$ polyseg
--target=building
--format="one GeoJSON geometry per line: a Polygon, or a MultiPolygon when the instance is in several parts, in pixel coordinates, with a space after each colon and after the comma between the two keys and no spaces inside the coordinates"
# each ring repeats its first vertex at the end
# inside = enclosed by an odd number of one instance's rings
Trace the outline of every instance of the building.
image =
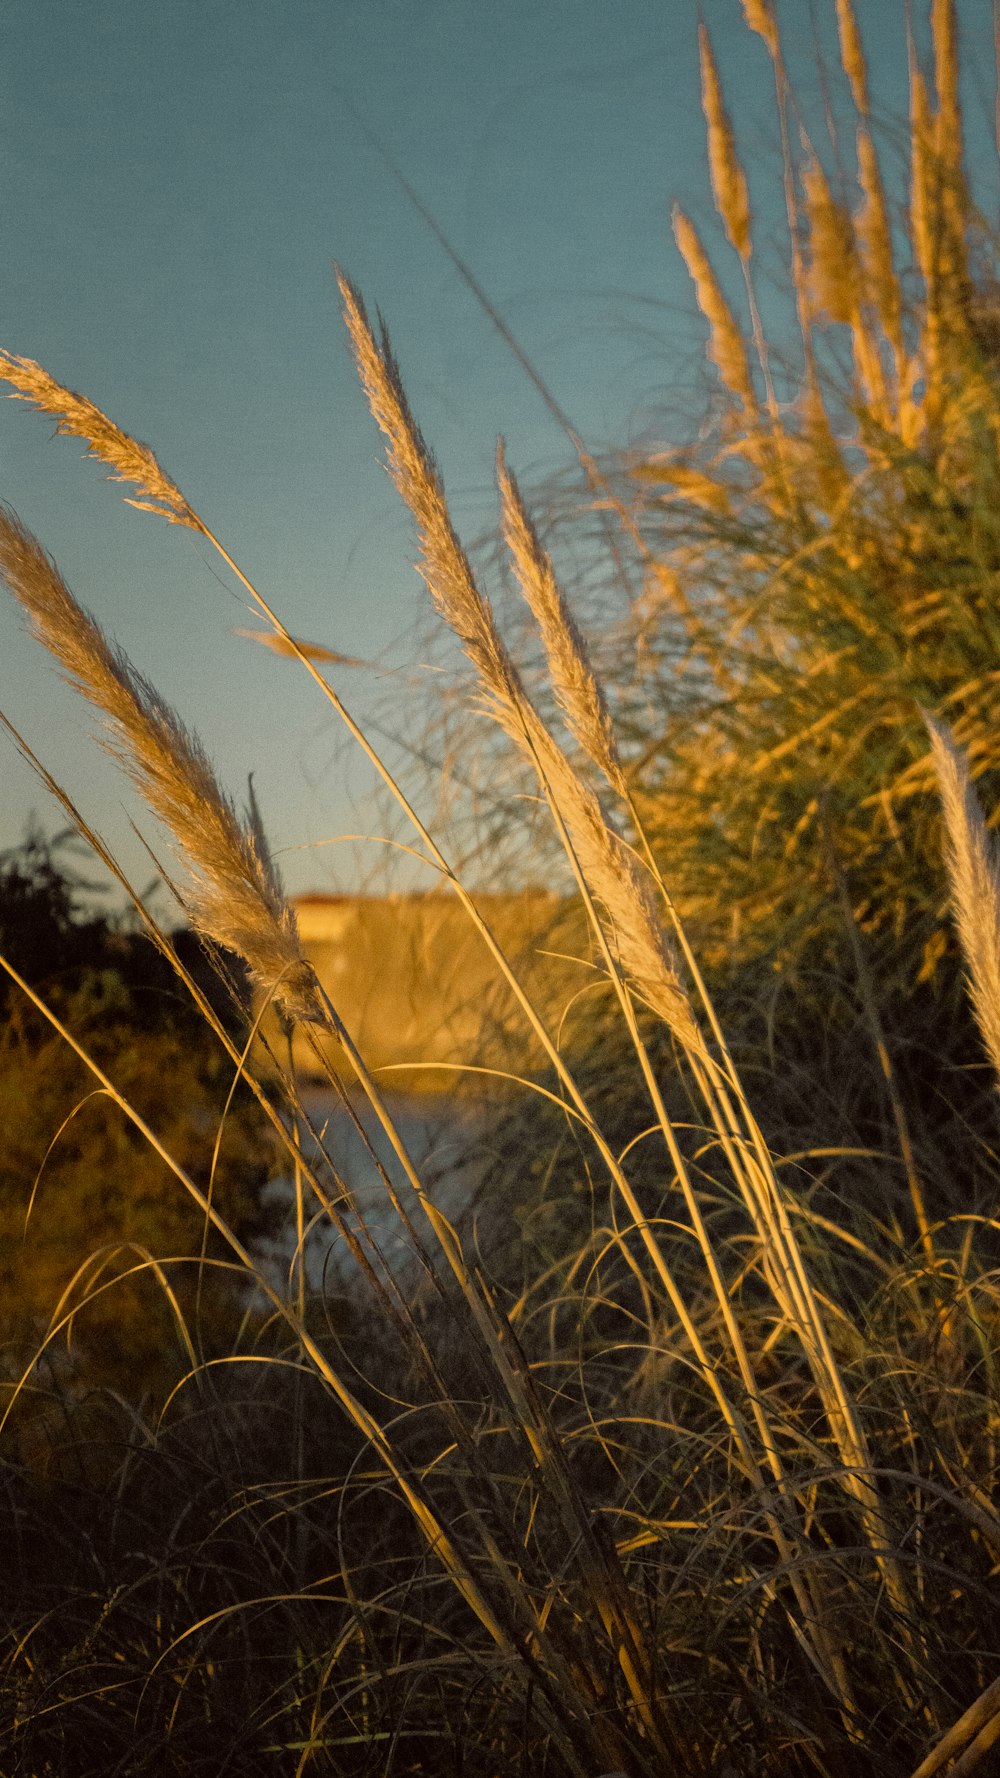
{"type": "MultiPolygon", "coordinates": [[[[514,997],[467,911],[452,891],[381,896],[305,894],[293,899],[304,949],[329,996],[369,1066],[375,1070],[405,1065],[394,1084],[412,1091],[454,1090],[455,1073],[437,1064],[472,1063],[527,1072],[543,1060],[514,997]]],[[[542,955],[548,948],[587,956],[578,914],[556,893],[531,888],[520,893],[475,895],[476,906],[531,995],[551,1020],[591,977],[590,965],[542,955]]],[[[315,1067],[300,1033],[296,1037],[296,1061],[306,1072],[315,1067]]]]}

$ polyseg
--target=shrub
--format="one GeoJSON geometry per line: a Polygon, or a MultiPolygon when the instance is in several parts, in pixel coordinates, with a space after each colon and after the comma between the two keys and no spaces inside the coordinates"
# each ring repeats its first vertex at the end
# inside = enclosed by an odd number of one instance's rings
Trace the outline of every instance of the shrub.
{"type": "MultiPolygon", "coordinates": [[[[199,1282],[196,1262],[203,1245],[202,1219],[172,1190],[168,1171],[105,1095],[91,1091],[86,1068],[11,982],[1,1001],[6,1013],[0,1029],[0,1333],[6,1379],[15,1377],[46,1331],[53,1309],[79,1273],[65,1308],[87,1304],[49,1350],[47,1369],[80,1389],[109,1384],[133,1397],[163,1396],[174,1381],[184,1349],[173,1316],[148,1262],[190,1258],[177,1278],[178,1304],[189,1317],[199,1299],[199,1336],[208,1350],[230,1342],[243,1313],[245,1292],[213,1268],[199,1282]]],[[[32,833],[0,869],[0,927],[6,959],[56,1008],[68,1029],[110,1070],[133,1104],[160,1130],[171,1153],[208,1186],[214,1128],[224,1123],[211,1187],[236,1229],[252,1242],[274,1230],[281,1210],[262,1197],[273,1166],[264,1123],[243,1087],[225,1110],[230,1080],[204,1022],[176,991],[176,978],[147,940],[78,905],[78,885],[59,861],[55,847],[32,833]]],[[[205,1257],[219,1261],[218,1243],[209,1242],[205,1257]]]]}

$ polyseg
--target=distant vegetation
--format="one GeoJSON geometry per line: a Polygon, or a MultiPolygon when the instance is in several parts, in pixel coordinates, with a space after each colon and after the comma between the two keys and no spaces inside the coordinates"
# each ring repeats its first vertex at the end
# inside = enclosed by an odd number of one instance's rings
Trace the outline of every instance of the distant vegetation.
{"type": "MultiPolygon", "coordinates": [[[[36,636],[99,714],[102,736],[173,839],[192,931],[251,984],[253,1011],[220,997],[134,898],[159,974],[195,1010],[150,1017],[119,936],[92,922],[83,974],[72,897],[44,848],[8,861],[0,910],[10,979],[0,1081],[19,1157],[3,1182],[11,1308],[2,1436],[5,1630],[0,1755],[24,1772],[536,1775],[540,1778],[987,1778],[1000,1746],[997,1087],[1000,1070],[1000,852],[996,844],[1000,422],[995,254],[964,177],[954,4],[932,0],[933,79],[912,62],[906,194],[885,181],[851,0],[835,0],[843,75],[833,117],[854,107],[838,153],[809,134],[789,84],[772,0],[742,0],[773,69],[798,339],[768,343],[758,301],[749,194],[706,33],[700,44],[713,197],[722,228],[713,250],[679,210],[673,228],[707,326],[713,401],[697,443],[586,471],[616,545],[645,579],[628,641],[603,638],[601,679],[514,474],[497,461],[502,540],[546,669],[534,699],[455,532],[386,335],[342,277],[344,320],[393,479],[412,514],[432,605],[465,649],[474,697],[530,784],[585,931],[565,1020],[534,999],[477,903],[333,688],[148,450],[30,360],[0,355],[0,376],[162,515],[213,546],[381,775],[441,891],[463,912],[538,1057],[523,1079],[524,1043],[490,1088],[493,1222],[453,1228],[407,1152],[388,1096],[297,928],[253,797],[238,810],[195,737],[87,612],[14,514],[0,516],[0,574],[36,636]],[[415,1261],[405,1289],[349,1196],[292,1075],[302,1056],[378,1120],[396,1156],[382,1204],[415,1261]],[[158,1263],[102,1296],[95,1261],[63,1302],[62,1207],[84,1246],[131,1239],[158,1263]],[[291,1187],[292,1263],[277,1279],[257,1247],[265,1126],[291,1187]],[[356,1285],[310,1290],[302,1255],[315,1224],[352,1252],[356,1285]],[[80,1369],[37,1329],[73,1302],[80,1369]],[[44,1158],[53,1136],[19,1253],[14,1225],[44,1158]],[[208,1088],[239,1080],[239,1111],[208,1088]]],[[[46,779],[65,812],[128,888],[64,793],[46,779]]]]}
{"type": "MultiPolygon", "coordinates": [[[[66,1460],[65,1400],[56,1382],[78,1400],[102,1382],[135,1403],[157,1407],[173,1385],[185,1349],[180,1328],[150,1265],[200,1253],[204,1223],[192,1205],[170,1188],[169,1172],[110,1102],[45,1018],[8,979],[0,995],[0,1328],[8,1382],[32,1354],[60,1300],[66,1325],[49,1345],[17,1422],[23,1447],[41,1467],[66,1460]]],[[[0,950],[153,1125],[172,1155],[207,1185],[213,1160],[208,1138],[223,1110],[229,1088],[221,1052],[188,998],[178,993],[174,971],[141,934],[88,907],[68,848],[31,833],[20,847],[0,858],[0,950]]],[[[278,1211],[262,1199],[274,1163],[266,1125],[242,1086],[231,1109],[212,1176],[214,1194],[239,1234],[252,1242],[275,1230],[278,1211]]],[[[172,1279],[180,1312],[201,1296],[201,1336],[215,1350],[228,1350],[246,1308],[243,1280],[190,1264],[172,1279]]],[[[182,931],[174,940],[206,986],[224,1001],[227,990],[213,973],[208,950],[182,931]]],[[[217,1239],[206,1250],[218,1261],[217,1239]]]]}

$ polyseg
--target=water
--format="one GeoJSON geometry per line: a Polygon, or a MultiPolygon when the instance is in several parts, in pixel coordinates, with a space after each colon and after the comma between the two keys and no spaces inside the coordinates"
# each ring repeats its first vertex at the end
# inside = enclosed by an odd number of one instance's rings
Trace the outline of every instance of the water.
{"type": "MultiPolygon", "coordinates": [[[[476,1151],[476,1133],[481,1121],[474,1103],[449,1097],[386,1092],[385,1099],[392,1118],[430,1198],[456,1226],[460,1225],[483,1170],[484,1156],[476,1151]]],[[[387,1198],[385,1187],[368,1147],[336,1094],[326,1089],[305,1089],[302,1098],[311,1123],[357,1208],[345,1218],[356,1230],[362,1219],[376,1239],[397,1278],[402,1281],[418,1270],[411,1244],[387,1198]]],[[[322,1212],[306,1236],[306,1276],[310,1288],[336,1292],[348,1288],[358,1268],[341,1236],[322,1212]]],[[[389,1141],[361,1092],[352,1095],[351,1106],[422,1236],[435,1246],[389,1141]]],[[[287,1206],[285,1233],[268,1244],[262,1258],[270,1283],[285,1290],[296,1245],[294,1186],[290,1173],[270,1183],[268,1197],[287,1206]]],[[[308,1225],[318,1205],[307,1185],[305,1218],[308,1225]]],[[[309,1136],[303,1135],[303,1148],[308,1157],[313,1150],[309,1136]]],[[[334,1181],[323,1179],[333,1198],[337,1195],[334,1181]]]]}

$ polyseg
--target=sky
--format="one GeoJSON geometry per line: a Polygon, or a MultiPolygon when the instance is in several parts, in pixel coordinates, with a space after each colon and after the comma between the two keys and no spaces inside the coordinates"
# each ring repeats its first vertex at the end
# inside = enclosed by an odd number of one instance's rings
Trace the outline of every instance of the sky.
{"type": "MultiPolygon", "coordinates": [[[[776,201],[774,94],[765,47],[747,32],[735,0],[474,0],[4,0],[4,53],[0,65],[0,161],[4,222],[0,347],[35,359],[153,448],[167,471],[294,633],[374,665],[330,670],[353,714],[383,729],[395,706],[402,725],[436,685],[420,651],[428,611],[408,516],[391,487],[346,345],[332,270],[336,260],[387,319],[415,414],[440,463],[461,535],[472,541],[495,527],[494,454],[499,433],[528,496],[573,463],[570,446],[395,174],[399,168],[514,333],[592,451],[675,434],[705,378],[704,334],[669,227],[675,199],[704,224],[718,262],[699,104],[698,11],[711,32],[776,281],[784,263],[776,201]]],[[[74,591],[203,740],[223,783],[240,799],[250,772],[289,889],[352,890],[373,879],[380,848],[344,838],[378,826],[370,768],[345,746],[335,716],[299,669],[233,632],[259,626],[232,576],[200,538],[128,507],[101,467],[22,403],[0,399],[0,493],[46,546],[74,591]]],[[[95,742],[93,715],[59,679],[0,588],[0,706],[142,885],[151,869],[131,822],[157,847],[163,836],[95,742]]],[[[821,55],[829,65],[834,109],[841,104],[831,0],[778,0],[792,82],[816,125],[822,116],[821,55]]],[[[993,105],[992,0],[959,0],[971,159],[992,203],[987,144],[993,105]]],[[[898,118],[906,111],[904,0],[855,0],[879,111],[898,118]]],[[[50,831],[62,820],[9,741],[0,740],[0,850],[17,843],[33,811],[50,831]]],[[[915,0],[918,31],[926,38],[925,0],[915,0]]],[[[385,741],[405,777],[407,756],[385,741]]]]}

